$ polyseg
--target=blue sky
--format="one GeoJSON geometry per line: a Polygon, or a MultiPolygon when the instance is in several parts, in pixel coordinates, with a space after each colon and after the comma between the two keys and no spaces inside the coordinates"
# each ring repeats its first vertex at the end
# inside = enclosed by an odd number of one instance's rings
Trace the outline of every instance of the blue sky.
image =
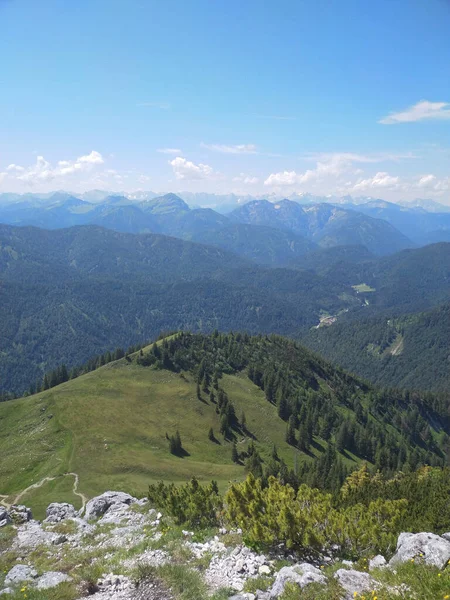
{"type": "Polygon", "coordinates": [[[450,0],[297,0],[293,1],[177,0],[0,0],[0,191],[37,191],[63,188],[78,191],[99,187],[114,190],[199,191],[259,194],[302,192],[377,196],[395,200],[426,196],[450,203],[450,0]]]}

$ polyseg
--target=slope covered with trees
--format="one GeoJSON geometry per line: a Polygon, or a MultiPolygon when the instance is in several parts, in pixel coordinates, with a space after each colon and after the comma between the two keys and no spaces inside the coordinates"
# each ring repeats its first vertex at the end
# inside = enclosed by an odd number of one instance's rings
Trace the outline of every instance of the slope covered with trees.
{"type": "MultiPolygon", "coordinates": [[[[1,434],[0,438],[2,494],[12,494],[43,478],[70,472],[78,473],[84,490],[91,494],[116,485],[137,490],[152,480],[178,481],[194,475],[204,480],[213,476],[221,482],[243,477],[247,471],[263,479],[275,474],[294,485],[300,481],[333,489],[340,486],[349,469],[364,459],[387,474],[399,469],[414,469],[422,463],[444,465],[450,427],[446,398],[376,389],[332,366],[292,341],[275,336],[249,336],[245,334],[221,334],[217,332],[208,336],[184,333],[178,334],[67,381],[26,398],[0,403],[1,434]]],[[[48,494],[45,485],[39,494],[48,494]]]]}
{"type": "Polygon", "coordinates": [[[450,303],[441,306],[427,312],[389,318],[385,315],[355,322],[347,319],[330,327],[312,330],[303,340],[307,345],[341,366],[379,384],[444,392],[450,389],[450,303]]]}
{"type": "Polygon", "coordinates": [[[330,282],[314,273],[263,268],[221,249],[154,234],[139,235],[125,234],[94,227],[81,227],[50,231],[33,228],[19,228],[2,225],[0,229],[0,301],[2,308],[0,327],[0,391],[22,392],[46,372],[64,362],[69,368],[117,346],[125,347],[157,336],[160,331],[183,329],[201,331],[241,329],[251,332],[274,332],[294,335],[318,322],[321,311],[337,311],[361,302],[350,286],[330,282]]]}

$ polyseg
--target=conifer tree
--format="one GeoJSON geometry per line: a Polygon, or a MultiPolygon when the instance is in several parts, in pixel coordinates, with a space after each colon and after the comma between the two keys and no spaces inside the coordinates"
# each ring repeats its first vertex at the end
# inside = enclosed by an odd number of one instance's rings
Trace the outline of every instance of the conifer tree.
{"type": "Polygon", "coordinates": [[[233,441],[232,448],[231,457],[233,462],[235,463],[239,463],[239,455],[237,450],[236,443],[237,442],[233,441]]]}
{"type": "Polygon", "coordinates": [[[296,445],[296,440],[295,429],[293,419],[294,418],[290,417],[289,420],[287,427],[286,434],[286,442],[291,445],[296,445]]]}

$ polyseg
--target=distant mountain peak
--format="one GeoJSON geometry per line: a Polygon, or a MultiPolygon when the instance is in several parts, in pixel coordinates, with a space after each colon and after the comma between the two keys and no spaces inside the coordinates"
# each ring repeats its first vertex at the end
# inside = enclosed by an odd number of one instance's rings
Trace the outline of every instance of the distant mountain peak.
{"type": "Polygon", "coordinates": [[[146,210],[150,210],[155,213],[167,213],[183,211],[190,211],[189,206],[180,197],[173,193],[169,193],[164,195],[149,199],[141,203],[141,206],[146,210]]]}

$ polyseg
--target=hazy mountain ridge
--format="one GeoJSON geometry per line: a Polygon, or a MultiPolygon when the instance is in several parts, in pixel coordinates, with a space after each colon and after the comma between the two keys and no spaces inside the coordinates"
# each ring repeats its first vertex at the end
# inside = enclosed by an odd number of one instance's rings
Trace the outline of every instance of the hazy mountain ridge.
{"type": "MultiPolygon", "coordinates": [[[[152,192],[144,192],[123,196],[113,195],[105,196],[99,190],[85,194],[82,200],[66,192],[61,192],[51,195],[6,195],[8,201],[0,203],[0,222],[16,225],[29,225],[53,229],[78,225],[95,224],[120,231],[134,233],[162,233],[186,239],[194,239],[224,229],[233,223],[241,223],[249,225],[261,225],[290,231],[324,247],[343,245],[365,245],[372,253],[380,255],[392,253],[407,247],[440,241],[448,241],[450,234],[450,213],[428,213],[422,208],[407,208],[368,198],[323,198],[310,195],[295,195],[290,199],[277,200],[269,195],[270,201],[266,199],[255,200],[250,197],[241,198],[225,196],[224,201],[229,202],[229,208],[236,207],[230,213],[224,214],[210,207],[192,208],[179,196],[171,193],[159,196],[152,192]]],[[[209,243],[214,243],[214,235],[209,235],[209,243]]],[[[202,203],[207,200],[207,194],[201,196],[202,203]]],[[[255,238],[260,237],[260,232],[254,231],[255,238]]],[[[191,203],[194,195],[186,195],[191,203]]]]}

